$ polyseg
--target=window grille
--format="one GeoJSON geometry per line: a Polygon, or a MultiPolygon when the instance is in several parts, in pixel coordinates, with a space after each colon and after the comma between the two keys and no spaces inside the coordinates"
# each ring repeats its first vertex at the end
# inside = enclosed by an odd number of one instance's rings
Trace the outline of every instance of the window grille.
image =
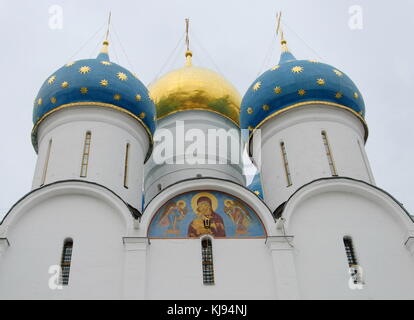
{"type": "Polygon", "coordinates": [[[213,259],[212,244],[211,239],[207,238],[206,238],[202,240],[202,261],[203,277],[203,281],[204,285],[214,285],[214,272],[213,259]]]}
{"type": "Polygon", "coordinates": [[[344,240],[343,238],[346,254],[348,261],[349,266],[352,267],[358,265],[358,264],[354,250],[353,246],[353,242],[351,238],[349,237],[344,237],[344,240]]]}
{"type": "Polygon", "coordinates": [[[350,280],[352,283],[353,288],[362,289],[364,285],[363,274],[362,268],[359,266],[357,258],[355,252],[352,239],[349,237],[344,237],[343,239],[344,245],[349,267],[349,271],[351,276],[350,280]]]}
{"type": "Polygon", "coordinates": [[[71,263],[73,246],[73,240],[71,239],[66,239],[64,243],[62,254],[61,263],[61,284],[67,286],[69,283],[69,279],[71,263]]]}

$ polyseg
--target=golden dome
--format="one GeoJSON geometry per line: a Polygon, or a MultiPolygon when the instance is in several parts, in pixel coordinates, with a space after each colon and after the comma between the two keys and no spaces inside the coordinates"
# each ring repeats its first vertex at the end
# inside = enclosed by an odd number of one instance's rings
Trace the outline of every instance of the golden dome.
{"type": "Polygon", "coordinates": [[[161,119],[176,112],[188,110],[205,110],[220,114],[239,125],[239,118],[241,99],[240,95],[233,85],[228,82],[225,78],[216,72],[200,67],[196,67],[191,64],[191,59],[192,55],[191,51],[187,51],[186,54],[187,61],[186,66],[168,73],[149,86],[150,97],[156,103],[157,119],[161,119]]]}

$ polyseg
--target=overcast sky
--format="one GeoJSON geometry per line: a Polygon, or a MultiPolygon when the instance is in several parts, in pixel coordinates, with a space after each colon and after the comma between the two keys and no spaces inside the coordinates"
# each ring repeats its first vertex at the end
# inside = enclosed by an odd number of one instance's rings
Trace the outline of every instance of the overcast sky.
{"type": "Polygon", "coordinates": [[[365,0],[270,0],[221,0],[111,1],[107,0],[23,1],[0,0],[1,78],[1,105],[0,148],[2,156],[0,160],[0,219],[17,200],[30,191],[36,158],[30,139],[33,101],[44,80],[62,65],[72,60],[96,56],[105,33],[105,25],[108,13],[111,9],[113,26],[110,51],[111,59],[136,73],[146,85],[160,74],[183,65],[184,44],[182,40],[174,54],[174,49],[183,37],[185,17],[191,18],[191,44],[194,55],[194,64],[219,71],[243,94],[259,73],[277,63],[280,49],[275,37],[275,13],[283,10],[286,37],[290,48],[299,59],[316,59],[331,64],[344,71],[354,80],[365,98],[370,136],[367,143],[367,150],[377,185],[389,192],[413,214],[414,204],[412,193],[414,186],[413,154],[412,146],[414,110],[413,102],[414,88],[413,44],[410,33],[414,30],[414,0],[385,1],[365,0]],[[363,10],[363,28],[354,30],[349,27],[350,8],[356,5],[363,10]],[[62,29],[53,18],[54,4],[62,8],[62,29]]]}

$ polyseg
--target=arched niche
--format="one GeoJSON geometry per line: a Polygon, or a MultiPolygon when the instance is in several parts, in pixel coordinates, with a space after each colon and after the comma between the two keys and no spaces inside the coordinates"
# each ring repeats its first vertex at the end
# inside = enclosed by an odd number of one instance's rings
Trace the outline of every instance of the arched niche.
{"type": "Polygon", "coordinates": [[[148,229],[148,237],[160,239],[169,238],[193,239],[209,235],[215,238],[265,238],[267,234],[261,219],[251,207],[239,198],[221,191],[205,190],[198,190],[179,194],[165,202],[163,206],[157,210],[152,219],[148,229]]]}

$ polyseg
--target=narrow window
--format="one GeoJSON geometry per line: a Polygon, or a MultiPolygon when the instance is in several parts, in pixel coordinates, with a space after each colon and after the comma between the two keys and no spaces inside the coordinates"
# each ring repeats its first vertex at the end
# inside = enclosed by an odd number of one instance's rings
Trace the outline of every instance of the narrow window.
{"type": "Polygon", "coordinates": [[[163,191],[162,190],[162,185],[160,184],[157,185],[158,191],[159,192],[163,191]]]}
{"type": "Polygon", "coordinates": [[[197,174],[196,178],[202,178],[202,175],[201,174],[197,174]]]}
{"type": "Polygon", "coordinates": [[[42,187],[45,184],[47,172],[48,166],[50,155],[52,143],[52,139],[50,139],[49,142],[47,151],[44,165],[43,170],[41,184],[42,187]]]}
{"type": "Polygon", "coordinates": [[[212,243],[210,238],[205,238],[203,239],[202,240],[202,260],[203,280],[203,284],[206,285],[214,285],[214,271],[213,260],[212,243]]]}
{"type": "Polygon", "coordinates": [[[87,172],[89,159],[90,150],[91,138],[91,132],[88,131],[85,136],[84,147],[83,153],[82,160],[81,170],[80,177],[85,177],[87,176],[87,172]]]}
{"type": "Polygon", "coordinates": [[[354,250],[353,246],[353,242],[351,238],[349,237],[344,237],[344,240],[343,238],[346,254],[348,261],[349,267],[355,266],[358,265],[354,250]]]}
{"type": "Polygon", "coordinates": [[[127,188],[128,188],[128,169],[129,155],[130,143],[126,144],[125,158],[124,173],[124,187],[127,188]]]}
{"type": "Polygon", "coordinates": [[[321,132],[321,133],[323,141],[325,148],[326,153],[332,176],[338,176],[333,157],[329,143],[327,135],[328,134],[324,131],[321,132]]]}
{"type": "Polygon", "coordinates": [[[291,175],[289,166],[287,154],[286,147],[284,142],[281,142],[280,147],[281,145],[281,149],[284,166],[287,182],[287,187],[291,187],[292,185],[291,175]]]}
{"type": "Polygon", "coordinates": [[[64,243],[61,261],[61,284],[64,285],[68,285],[69,283],[69,279],[71,263],[73,244],[73,240],[71,239],[66,239],[64,243]]]}
{"type": "Polygon", "coordinates": [[[362,270],[358,263],[358,261],[355,253],[354,248],[353,242],[351,237],[347,236],[343,238],[344,245],[345,247],[345,251],[347,258],[349,267],[349,271],[351,276],[352,284],[356,286],[363,285],[362,272],[362,270]]]}

